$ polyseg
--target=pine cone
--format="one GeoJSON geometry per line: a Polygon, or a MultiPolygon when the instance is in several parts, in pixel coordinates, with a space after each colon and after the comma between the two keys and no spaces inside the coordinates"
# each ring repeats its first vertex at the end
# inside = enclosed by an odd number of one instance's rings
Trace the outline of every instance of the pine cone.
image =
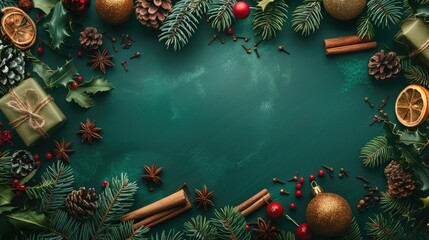
{"type": "Polygon", "coordinates": [[[34,168],[35,161],[33,158],[31,153],[25,150],[18,150],[12,155],[11,162],[11,166],[12,166],[11,170],[13,174],[17,177],[24,177],[28,175],[34,168]]]}
{"type": "Polygon", "coordinates": [[[415,187],[415,181],[412,174],[404,169],[399,163],[394,160],[393,159],[386,167],[384,171],[385,175],[387,179],[388,187],[388,193],[393,196],[400,198],[406,197],[412,194],[415,187]]]}
{"type": "Polygon", "coordinates": [[[83,186],[79,190],[73,191],[69,194],[65,200],[65,208],[68,213],[74,218],[78,220],[83,222],[89,219],[94,213],[98,206],[97,200],[98,198],[94,188],[89,188],[87,192],[83,186]]]}
{"type": "Polygon", "coordinates": [[[397,56],[395,52],[389,52],[385,55],[384,50],[381,50],[381,51],[373,55],[369,61],[368,65],[369,69],[369,74],[374,76],[377,80],[379,79],[383,80],[387,78],[394,77],[400,72],[401,68],[400,60],[397,56]]]}
{"type": "Polygon", "coordinates": [[[25,62],[24,58],[25,54],[20,50],[16,49],[12,46],[3,45],[0,39],[0,83],[3,85],[13,85],[18,82],[24,79],[25,75],[25,62]]]}
{"type": "Polygon", "coordinates": [[[142,25],[147,27],[152,28],[158,29],[165,20],[169,14],[173,7],[171,0],[136,0],[136,13],[137,19],[142,25]]]}
{"type": "Polygon", "coordinates": [[[92,27],[87,27],[82,31],[81,30],[79,40],[81,47],[87,50],[96,50],[101,46],[103,42],[102,39],[102,35],[101,33],[97,33],[97,29],[92,27]]]}

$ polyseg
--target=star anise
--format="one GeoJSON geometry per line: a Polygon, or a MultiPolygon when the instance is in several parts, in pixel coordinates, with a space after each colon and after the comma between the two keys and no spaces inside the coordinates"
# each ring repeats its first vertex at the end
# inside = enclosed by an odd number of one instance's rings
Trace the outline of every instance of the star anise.
{"type": "Polygon", "coordinates": [[[255,228],[254,231],[256,233],[255,238],[257,239],[270,240],[274,240],[278,239],[278,234],[279,236],[280,232],[276,227],[271,224],[271,221],[265,222],[262,218],[258,218],[257,221],[258,228],[255,228]]]}
{"type": "Polygon", "coordinates": [[[155,184],[160,185],[163,181],[159,175],[162,172],[163,168],[158,168],[156,167],[156,163],[153,163],[151,167],[144,165],[144,168],[146,172],[146,174],[142,175],[142,178],[155,184]]]}
{"type": "Polygon", "coordinates": [[[89,59],[88,64],[92,64],[91,69],[94,69],[99,68],[105,75],[106,71],[106,66],[109,67],[113,67],[114,65],[114,63],[110,60],[114,57],[110,55],[109,54],[108,56],[109,52],[108,48],[106,48],[101,52],[98,50],[96,50],[94,55],[88,55],[89,59]]]}
{"type": "Polygon", "coordinates": [[[90,122],[90,121],[88,118],[85,123],[80,123],[82,129],[77,132],[78,134],[82,134],[81,138],[81,142],[87,141],[92,144],[92,140],[95,139],[101,139],[102,137],[98,132],[102,130],[102,128],[100,128],[96,127],[96,124],[94,120],[94,122],[90,122]]]}
{"type": "Polygon", "coordinates": [[[70,162],[69,155],[75,151],[72,149],[71,148],[72,142],[65,142],[64,138],[62,138],[62,139],[60,142],[54,141],[55,148],[54,148],[53,152],[55,156],[55,159],[58,160],[62,159],[67,162],[70,162]]]}
{"type": "Polygon", "coordinates": [[[197,189],[195,190],[198,197],[193,201],[198,204],[196,208],[200,208],[201,206],[205,209],[203,210],[207,210],[209,206],[214,206],[213,202],[211,199],[214,193],[213,191],[209,192],[207,187],[208,186],[204,185],[202,191],[197,189]]]}

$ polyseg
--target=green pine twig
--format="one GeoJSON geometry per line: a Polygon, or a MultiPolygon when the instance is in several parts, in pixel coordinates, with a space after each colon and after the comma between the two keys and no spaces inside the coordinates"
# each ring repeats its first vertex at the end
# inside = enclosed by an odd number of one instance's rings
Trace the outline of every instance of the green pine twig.
{"type": "Polygon", "coordinates": [[[232,9],[236,2],[236,0],[212,0],[209,6],[209,9],[207,13],[210,21],[212,22],[212,27],[218,30],[219,31],[224,31],[231,26],[235,18],[233,14],[232,9]]]}
{"type": "Polygon", "coordinates": [[[367,14],[372,22],[377,26],[383,28],[387,28],[391,25],[395,25],[399,23],[401,19],[403,12],[403,2],[400,0],[369,0],[367,4],[367,14]]]}
{"type": "Polygon", "coordinates": [[[373,218],[369,218],[369,222],[366,222],[365,227],[368,236],[375,240],[403,240],[408,239],[407,234],[405,230],[400,221],[390,216],[384,216],[381,214],[376,214],[373,218]]]}
{"type": "Polygon", "coordinates": [[[226,207],[219,209],[215,211],[215,218],[212,219],[213,224],[217,229],[218,235],[218,239],[231,239],[250,240],[251,238],[249,231],[246,231],[245,228],[246,221],[243,215],[234,207],[226,206],[226,207]]]}
{"type": "Polygon", "coordinates": [[[198,217],[193,218],[192,217],[190,221],[187,221],[184,225],[184,231],[185,235],[192,238],[192,239],[199,240],[216,240],[216,236],[217,232],[213,225],[211,221],[206,218],[201,216],[196,216],[198,217]]]}
{"type": "Polygon", "coordinates": [[[335,239],[339,240],[361,240],[363,239],[362,234],[360,230],[360,228],[355,218],[354,219],[353,217],[352,222],[348,228],[345,233],[344,233],[339,237],[335,239]]]}
{"type": "Polygon", "coordinates": [[[416,84],[424,86],[425,88],[429,88],[429,71],[422,67],[417,65],[413,65],[405,69],[404,73],[404,77],[405,77],[409,84],[416,84]]]}
{"type": "Polygon", "coordinates": [[[18,1],[16,0],[1,0],[0,3],[0,10],[4,8],[5,7],[17,6],[18,1]]]}
{"type": "Polygon", "coordinates": [[[304,0],[302,5],[298,6],[295,10],[292,15],[292,26],[295,32],[301,32],[302,36],[307,36],[313,33],[318,30],[322,19],[323,19],[322,13],[321,0],[304,0]]]}
{"type": "Polygon", "coordinates": [[[375,35],[374,27],[372,22],[366,14],[362,14],[364,15],[361,15],[356,24],[357,24],[357,34],[362,38],[368,36],[372,39],[375,35]]]}
{"type": "Polygon", "coordinates": [[[393,147],[389,145],[388,140],[383,136],[377,136],[369,141],[365,146],[361,149],[360,156],[362,159],[364,166],[369,167],[376,167],[381,165],[385,163],[394,155],[394,151],[393,147]]]}
{"type": "Polygon", "coordinates": [[[387,193],[383,192],[381,198],[380,205],[383,210],[383,212],[388,214],[392,216],[405,216],[410,213],[415,211],[420,207],[421,203],[417,201],[410,197],[404,198],[398,198],[394,196],[392,196],[387,193]]]}
{"type": "Polygon", "coordinates": [[[278,236],[277,240],[295,240],[296,238],[295,239],[295,234],[291,232],[288,232],[282,231],[278,236]]]}
{"type": "Polygon", "coordinates": [[[262,36],[263,39],[266,40],[276,37],[277,32],[281,31],[285,22],[287,18],[288,6],[284,0],[275,0],[266,6],[264,10],[260,7],[257,7],[254,14],[254,18],[252,21],[253,27],[254,33],[255,31],[255,36],[262,36]]]}
{"type": "Polygon", "coordinates": [[[182,240],[183,238],[183,233],[180,232],[175,230],[176,229],[172,229],[167,232],[164,231],[160,234],[156,233],[156,234],[151,235],[150,240],[182,240]]]}

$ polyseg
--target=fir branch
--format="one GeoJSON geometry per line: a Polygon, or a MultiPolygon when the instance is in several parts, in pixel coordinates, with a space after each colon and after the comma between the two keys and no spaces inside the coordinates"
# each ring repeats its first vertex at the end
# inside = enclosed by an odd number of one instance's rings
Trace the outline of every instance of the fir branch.
{"type": "Polygon", "coordinates": [[[217,228],[218,234],[218,239],[239,240],[250,240],[251,238],[249,231],[246,231],[245,228],[246,221],[243,215],[234,207],[226,206],[226,207],[219,209],[215,211],[215,218],[212,219],[213,225],[217,228]]]}
{"type": "Polygon", "coordinates": [[[422,5],[427,4],[429,3],[429,0],[415,0],[416,2],[422,5]]]}
{"type": "Polygon", "coordinates": [[[42,234],[33,234],[29,236],[26,235],[25,238],[25,240],[63,240],[63,238],[59,236],[57,236],[53,233],[44,233],[42,234]]]}
{"type": "Polygon", "coordinates": [[[59,208],[63,206],[64,200],[67,196],[73,189],[72,184],[73,186],[74,178],[72,167],[64,165],[62,162],[58,161],[56,163],[49,167],[46,171],[42,176],[42,182],[48,181],[52,181],[54,183],[48,189],[48,193],[42,196],[42,208],[44,212],[51,214],[55,212],[59,208]]]}
{"type": "Polygon", "coordinates": [[[224,31],[231,26],[233,21],[235,18],[233,14],[232,9],[236,2],[236,0],[214,0],[212,1],[211,1],[209,9],[207,13],[209,19],[212,23],[212,27],[218,30],[219,31],[224,31]]]}
{"type": "Polygon", "coordinates": [[[161,33],[159,36],[159,41],[165,41],[165,45],[167,46],[167,49],[172,46],[175,51],[179,50],[183,47],[188,43],[189,39],[195,32],[198,26],[199,21],[202,17],[207,11],[208,7],[208,0],[181,0],[175,4],[172,11],[168,16],[164,23],[160,29],[161,33]]]}
{"type": "Polygon", "coordinates": [[[363,238],[361,233],[360,228],[354,217],[352,220],[352,222],[348,228],[345,233],[344,233],[339,237],[335,239],[339,240],[362,240],[363,238]]]}
{"type": "Polygon", "coordinates": [[[388,144],[388,141],[385,136],[377,136],[371,140],[362,148],[360,153],[360,157],[363,158],[363,162],[364,166],[369,167],[375,167],[380,165],[386,162],[391,158],[394,156],[394,148],[388,144]]]}
{"type": "Polygon", "coordinates": [[[216,240],[216,234],[217,234],[216,230],[217,229],[212,226],[211,221],[206,218],[201,216],[196,216],[198,217],[193,218],[192,217],[190,221],[185,222],[184,227],[184,233],[189,237],[196,240],[216,240]]]}
{"type": "Polygon", "coordinates": [[[357,22],[357,34],[362,38],[368,36],[372,39],[375,35],[374,27],[371,21],[367,15],[366,14],[362,14],[364,15],[361,15],[357,22]]]}
{"type": "Polygon", "coordinates": [[[313,33],[318,30],[322,19],[323,19],[322,13],[321,2],[320,0],[304,0],[303,4],[296,8],[292,15],[292,26],[295,32],[301,32],[302,35],[307,36],[313,33]]]}
{"type": "Polygon", "coordinates": [[[0,10],[4,8],[5,7],[17,6],[17,4],[18,0],[1,0],[0,3],[0,10]]]}
{"type": "Polygon", "coordinates": [[[276,37],[277,32],[282,30],[284,24],[287,18],[288,6],[284,0],[274,0],[274,2],[268,4],[264,11],[261,7],[257,7],[254,14],[254,19],[252,20],[253,28],[255,32],[255,36],[262,36],[263,39],[266,40],[276,37]]]}
{"type": "Polygon", "coordinates": [[[171,229],[168,233],[164,231],[159,235],[158,233],[157,233],[151,236],[150,240],[182,240],[183,238],[183,233],[179,232],[174,229],[171,229]]]}
{"type": "Polygon", "coordinates": [[[142,234],[145,234],[149,232],[149,228],[139,228],[136,230],[133,229],[133,221],[128,221],[126,222],[122,222],[114,227],[110,229],[110,234],[105,237],[104,240],[138,240],[145,239],[142,234]]]}
{"type": "Polygon", "coordinates": [[[295,239],[295,234],[291,232],[286,232],[282,231],[278,236],[277,240],[295,240],[296,238],[295,239]]]}
{"type": "Polygon", "coordinates": [[[379,27],[385,28],[390,26],[390,24],[395,25],[399,23],[401,19],[403,13],[403,9],[401,0],[369,0],[367,4],[367,14],[373,23],[379,27]]]}
{"type": "Polygon", "coordinates": [[[384,213],[387,213],[393,216],[400,215],[400,216],[404,216],[410,213],[415,211],[420,207],[421,203],[416,201],[410,197],[406,198],[397,198],[388,194],[389,193],[382,193],[380,204],[382,209],[384,213]]]}
{"type": "Polygon", "coordinates": [[[413,9],[409,2],[409,0],[403,0],[403,2],[404,12],[405,16],[409,17],[413,16],[413,9]]]}
{"type": "Polygon", "coordinates": [[[5,185],[9,185],[13,178],[15,178],[11,170],[12,168],[10,160],[12,158],[9,152],[10,151],[6,151],[4,152],[3,152],[0,158],[0,186],[1,184],[5,185]]]}
{"type": "Polygon", "coordinates": [[[406,239],[406,233],[400,221],[389,216],[384,217],[382,214],[376,214],[374,218],[369,218],[369,222],[366,222],[365,228],[367,232],[368,236],[375,240],[402,240],[406,239]]]}
{"type": "Polygon", "coordinates": [[[58,210],[52,215],[51,222],[51,231],[59,237],[66,240],[71,239],[78,239],[77,234],[81,225],[82,224],[78,222],[66,212],[62,210],[58,210]]]}
{"type": "Polygon", "coordinates": [[[429,72],[424,68],[420,66],[414,65],[415,66],[411,66],[405,69],[404,73],[404,77],[405,77],[409,84],[418,84],[423,86],[427,88],[429,88],[429,72]]]}
{"type": "Polygon", "coordinates": [[[43,181],[39,184],[35,186],[30,186],[26,188],[26,194],[29,198],[30,199],[42,199],[44,195],[49,194],[49,192],[52,188],[54,183],[54,181],[50,180],[46,181],[43,181]]]}

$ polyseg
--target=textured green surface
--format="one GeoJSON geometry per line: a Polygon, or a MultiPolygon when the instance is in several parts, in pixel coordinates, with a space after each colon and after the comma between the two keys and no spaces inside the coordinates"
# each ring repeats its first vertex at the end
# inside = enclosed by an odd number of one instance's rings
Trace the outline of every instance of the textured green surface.
{"type": "MultiPolygon", "coordinates": [[[[306,206],[311,197],[308,175],[317,173],[323,163],[348,169],[351,177],[342,179],[325,177],[316,181],[327,191],[342,195],[350,204],[361,227],[373,210],[358,213],[354,207],[365,192],[361,182],[353,177],[364,174],[374,185],[384,188],[385,182],[382,169],[364,169],[358,156],[361,147],[374,136],[383,133],[381,125],[367,126],[376,111],[364,103],[363,98],[368,95],[377,107],[383,97],[391,97],[385,109],[394,120],[393,101],[405,82],[402,78],[377,83],[367,76],[366,64],[373,51],[326,57],[322,39],[354,34],[354,22],[337,22],[326,14],[321,29],[315,35],[304,38],[292,31],[289,20],[277,40],[262,43],[259,48],[261,58],[246,54],[239,44],[227,37],[225,46],[216,41],[210,46],[206,46],[213,32],[206,23],[202,23],[197,34],[181,52],[168,51],[157,39],[157,32],[144,29],[133,19],[121,28],[112,28],[100,23],[93,6],[83,20],[84,26],[94,26],[112,35],[129,34],[137,41],[130,50],[120,50],[114,57],[115,67],[104,76],[117,87],[111,92],[94,97],[96,107],[86,110],[65,101],[66,90],[62,89],[49,90],[69,121],[46,141],[32,150],[41,154],[53,147],[52,140],[64,138],[72,142],[76,151],[71,158],[71,165],[75,171],[78,186],[95,187],[101,192],[101,181],[125,171],[140,186],[134,207],[141,207],[174,192],[183,182],[187,182],[192,190],[205,184],[215,192],[214,202],[216,207],[239,204],[263,188],[268,188],[275,200],[287,205],[295,201],[298,207],[294,212],[286,211],[299,222],[304,222],[306,206]],[[163,177],[165,184],[149,194],[141,179],[144,164],[150,165],[154,162],[164,167],[163,177]],[[98,126],[103,128],[103,140],[97,143],[82,145],[76,132],[86,118],[97,121],[98,126]],[[286,180],[296,172],[306,178],[301,199],[292,196],[280,196],[279,189],[283,187],[293,193],[295,184],[275,185],[270,181],[274,177],[286,180]],[[284,44],[291,56],[277,51],[278,44],[284,44]],[[142,52],[142,58],[137,60],[128,59],[136,51],[142,52]],[[120,63],[127,58],[129,71],[125,72],[120,63]]],[[[174,227],[181,229],[184,221],[204,211],[194,209],[181,217],[171,220],[152,230],[156,231],[174,227]]],[[[377,39],[380,49],[385,45],[396,48],[391,39],[399,27],[395,27],[389,31],[379,32],[377,39]]],[[[75,59],[75,65],[86,79],[102,73],[90,71],[85,59],[75,59]]],[[[251,18],[234,24],[236,34],[251,36],[251,18]]],[[[66,60],[47,50],[43,59],[52,66],[61,65],[66,60]]],[[[278,225],[281,230],[295,231],[295,225],[283,219],[278,225]]],[[[17,135],[16,146],[24,146],[17,135]]],[[[266,215],[262,210],[250,216],[266,215]]],[[[77,32],[72,39],[77,44],[77,32]]],[[[45,168],[51,162],[43,160],[45,168]]],[[[112,52],[110,40],[105,39],[112,52]]],[[[252,47],[253,39],[245,45],[252,47]]],[[[290,7],[294,9],[297,3],[292,3],[290,7]]],[[[74,54],[75,50],[65,49],[74,54]]],[[[212,215],[213,208],[207,213],[212,215]]]]}

